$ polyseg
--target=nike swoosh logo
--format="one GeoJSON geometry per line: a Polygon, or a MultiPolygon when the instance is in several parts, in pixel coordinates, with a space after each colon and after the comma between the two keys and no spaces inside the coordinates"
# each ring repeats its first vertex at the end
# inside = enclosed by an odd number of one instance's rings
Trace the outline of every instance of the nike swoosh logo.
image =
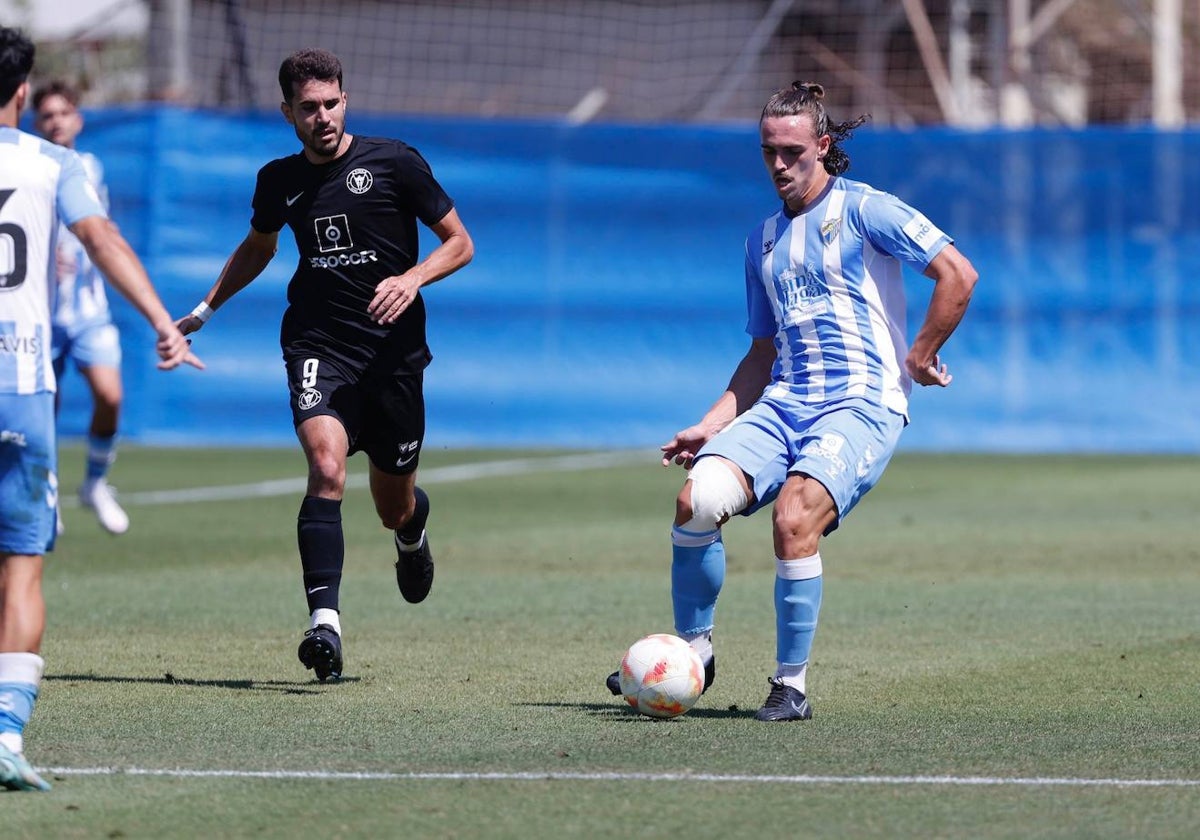
{"type": "Polygon", "coordinates": [[[800,704],[795,703],[794,701],[789,699],[788,703],[795,715],[802,719],[806,719],[811,713],[807,700],[803,700],[800,704]]]}
{"type": "Polygon", "coordinates": [[[291,207],[297,200],[303,196],[304,192],[302,192],[292,197],[285,199],[287,207],[291,207]]]}
{"type": "Polygon", "coordinates": [[[397,467],[404,467],[411,463],[416,456],[415,453],[406,457],[402,456],[401,458],[397,459],[396,464],[397,467]]]}
{"type": "Polygon", "coordinates": [[[328,586],[320,586],[312,588],[306,590],[306,594],[312,594],[322,590],[328,589],[328,586]]]}

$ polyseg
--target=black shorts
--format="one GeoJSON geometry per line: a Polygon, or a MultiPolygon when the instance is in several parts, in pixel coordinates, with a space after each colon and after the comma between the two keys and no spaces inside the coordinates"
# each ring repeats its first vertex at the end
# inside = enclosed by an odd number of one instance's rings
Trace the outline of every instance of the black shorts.
{"type": "Polygon", "coordinates": [[[308,354],[285,357],[294,425],[298,427],[303,421],[320,414],[337,418],[345,428],[349,441],[349,454],[364,451],[375,467],[386,473],[398,475],[410,474],[417,468],[425,430],[425,416],[422,372],[384,375],[351,375],[335,362],[308,354]]]}

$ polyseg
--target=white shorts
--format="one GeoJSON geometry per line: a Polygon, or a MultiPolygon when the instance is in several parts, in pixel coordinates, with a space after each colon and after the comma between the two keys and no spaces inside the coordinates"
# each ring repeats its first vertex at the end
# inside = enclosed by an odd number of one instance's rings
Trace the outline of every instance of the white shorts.
{"type": "Polygon", "coordinates": [[[97,366],[119,368],[121,363],[121,351],[118,329],[111,323],[95,323],[78,329],[68,330],[60,326],[54,326],[52,333],[53,361],[56,376],[61,378],[65,369],[66,361],[70,358],[78,368],[97,366]]]}

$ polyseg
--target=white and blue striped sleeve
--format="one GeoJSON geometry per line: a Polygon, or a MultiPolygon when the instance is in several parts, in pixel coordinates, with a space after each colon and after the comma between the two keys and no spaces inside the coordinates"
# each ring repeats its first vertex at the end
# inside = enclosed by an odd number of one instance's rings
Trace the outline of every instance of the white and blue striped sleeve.
{"type": "Polygon", "coordinates": [[[62,149],[65,153],[62,157],[56,195],[58,214],[63,223],[70,226],[89,216],[97,216],[108,217],[95,186],[91,182],[78,155],[70,150],[62,149]]]}
{"type": "Polygon", "coordinates": [[[752,338],[763,338],[773,336],[778,328],[775,320],[774,309],[767,297],[761,273],[761,263],[752,256],[751,240],[746,240],[745,277],[748,317],[746,331],[752,338]]]}
{"type": "Polygon", "coordinates": [[[954,241],[921,213],[891,194],[876,192],[868,196],[863,202],[860,210],[864,235],[877,250],[892,256],[923,272],[942,249],[954,241]]]}

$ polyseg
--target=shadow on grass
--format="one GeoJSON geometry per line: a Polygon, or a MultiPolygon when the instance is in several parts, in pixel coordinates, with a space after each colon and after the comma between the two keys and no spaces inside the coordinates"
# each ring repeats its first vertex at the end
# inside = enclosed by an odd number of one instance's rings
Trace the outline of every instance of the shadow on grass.
{"type": "MultiPolygon", "coordinates": [[[[517,705],[533,708],[575,708],[593,716],[608,717],[619,723],[669,723],[672,719],[658,719],[639,714],[618,700],[611,703],[574,703],[558,702],[522,703],[517,705]]],[[[741,709],[735,706],[725,708],[693,708],[685,714],[689,718],[724,719],[753,718],[755,709],[741,709]]]]}
{"type": "MultiPolygon", "coordinates": [[[[322,684],[314,679],[306,682],[259,680],[204,680],[179,677],[169,672],[160,677],[137,677],[89,674],[64,674],[44,675],[43,680],[71,683],[134,683],[230,689],[235,690],[268,691],[290,694],[317,694],[322,684]]],[[[345,677],[328,684],[358,682],[358,677],[345,677]]]]}

